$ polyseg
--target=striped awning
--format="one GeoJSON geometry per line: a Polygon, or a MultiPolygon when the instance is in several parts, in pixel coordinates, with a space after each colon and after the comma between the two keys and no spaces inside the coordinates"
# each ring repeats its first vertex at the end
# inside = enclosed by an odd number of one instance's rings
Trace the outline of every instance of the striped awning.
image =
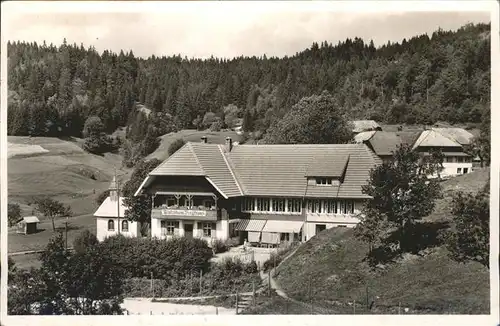
{"type": "Polygon", "coordinates": [[[247,219],[243,219],[236,225],[235,230],[240,231],[251,231],[258,232],[262,231],[263,228],[266,223],[266,220],[247,219]]]}
{"type": "Polygon", "coordinates": [[[304,223],[303,221],[293,221],[271,220],[267,220],[267,222],[262,230],[262,232],[285,233],[299,233],[304,223]]]}

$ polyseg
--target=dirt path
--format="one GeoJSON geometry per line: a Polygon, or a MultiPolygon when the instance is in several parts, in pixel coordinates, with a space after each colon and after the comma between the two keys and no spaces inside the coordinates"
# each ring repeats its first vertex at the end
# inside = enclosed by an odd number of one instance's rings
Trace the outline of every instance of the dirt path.
{"type": "Polygon", "coordinates": [[[203,305],[180,304],[160,302],[151,302],[151,299],[125,299],[121,306],[128,312],[125,314],[136,315],[236,315],[236,310],[227,308],[203,305]]]}
{"type": "MultiPolygon", "coordinates": [[[[269,283],[271,288],[271,289],[275,291],[277,295],[285,299],[309,309],[313,312],[321,314],[331,314],[335,312],[332,310],[314,305],[291,298],[281,287],[278,282],[274,279],[273,274],[274,276],[275,269],[274,268],[269,271],[271,272],[266,273],[262,271],[260,273],[261,278],[266,288],[269,283]]],[[[280,265],[286,261],[297,251],[299,247],[297,247],[288,254],[281,262],[276,268],[277,269],[280,265]]]]}

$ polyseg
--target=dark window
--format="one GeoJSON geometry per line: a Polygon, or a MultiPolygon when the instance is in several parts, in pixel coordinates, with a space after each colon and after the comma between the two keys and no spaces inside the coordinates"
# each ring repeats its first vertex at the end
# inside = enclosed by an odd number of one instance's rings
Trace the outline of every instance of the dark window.
{"type": "Polygon", "coordinates": [[[176,226],[176,222],[172,221],[168,221],[162,220],[161,223],[161,234],[164,235],[174,235],[175,230],[176,226]]]}
{"type": "Polygon", "coordinates": [[[468,173],[468,168],[463,168],[463,173],[466,174],[468,173]]]}
{"type": "Polygon", "coordinates": [[[127,220],[123,220],[122,223],[122,231],[127,232],[129,231],[129,225],[127,220]]]}
{"type": "Polygon", "coordinates": [[[206,237],[211,237],[212,233],[212,223],[203,223],[203,236],[206,237]]]}
{"type": "Polygon", "coordinates": [[[115,227],[114,229],[114,220],[109,220],[108,223],[108,231],[114,231],[115,227]]]}
{"type": "Polygon", "coordinates": [[[316,224],[316,234],[317,234],[325,230],[326,229],[326,225],[324,224],[316,224]]]}

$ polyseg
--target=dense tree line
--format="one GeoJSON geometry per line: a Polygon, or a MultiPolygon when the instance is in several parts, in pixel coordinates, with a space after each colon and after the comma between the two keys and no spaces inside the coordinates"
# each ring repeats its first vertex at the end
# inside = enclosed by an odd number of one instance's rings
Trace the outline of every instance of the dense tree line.
{"type": "MultiPolygon", "coordinates": [[[[349,39],[334,45],[327,42],[315,43],[309,48],[292,56],[280,58],[254,57],[240,57],[232,59],[187,59],[180,56],[137,58],[132,51],[116,53],[109,51],[98,53],[95,49],[64,43],[60,46],[32,43],[8,42],[8,72],[9,84],[8,131],[9,135],[58,136],[81,136],[87,118],[94,116],[100,119],[107,134],[119,127],[132,126],[129,149],[131,157],[136,152],[147,152],[147,148],[135,148],[148,134],[151,139],[162,133],[190,127],[210,127],[214,129],[231,125],[236,118],[243,119],[244,129],[262,135],[302,99],[327,91],[334,96],[349,118],[369,118],[392,123],[432,123],[438,120],[453,122],[479,122],[490,110],[490,24],[468,24],[455,32],[439,30],[430,35],[422,35],[397,43],[388,43],[378,48],[371,42],[365,42],[359,38],[349,39]],[[151,112],[138,111],[137,102],[151,112]],[[161,117],[163,127],[153,123],[161,117]]],[[[155,146],[153,141],[141,147],[155,146]]]]}

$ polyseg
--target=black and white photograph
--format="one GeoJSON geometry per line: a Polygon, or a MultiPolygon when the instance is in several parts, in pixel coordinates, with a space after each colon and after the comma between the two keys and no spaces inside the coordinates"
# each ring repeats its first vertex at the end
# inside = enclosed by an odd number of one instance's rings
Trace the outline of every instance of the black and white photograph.
{"type": "MultiPolygon", "coordinates": [[[[498,269],[499,167],[495,151],[494,104],[493,77],[498,77],[499,4],[495,1],[443,2],[280,1],[124,2],[35,1],[31,3],[2,3],[1,205],[2,221],[2,325],[15,325],[22,316],[113,315],[171,320],[175,316],[212,316],[214,323],[245,314],[231,323],[249,322],[257,315],[297,316],[313,326],[315,318],[361,315],[376,324],[396,318],[405,325],[424,315],[446,324],[446,316],[468,324],[495,325],[499,324],[498,269]]],[[[53,323],[69,324],[64,316],[53,323]]]]}

